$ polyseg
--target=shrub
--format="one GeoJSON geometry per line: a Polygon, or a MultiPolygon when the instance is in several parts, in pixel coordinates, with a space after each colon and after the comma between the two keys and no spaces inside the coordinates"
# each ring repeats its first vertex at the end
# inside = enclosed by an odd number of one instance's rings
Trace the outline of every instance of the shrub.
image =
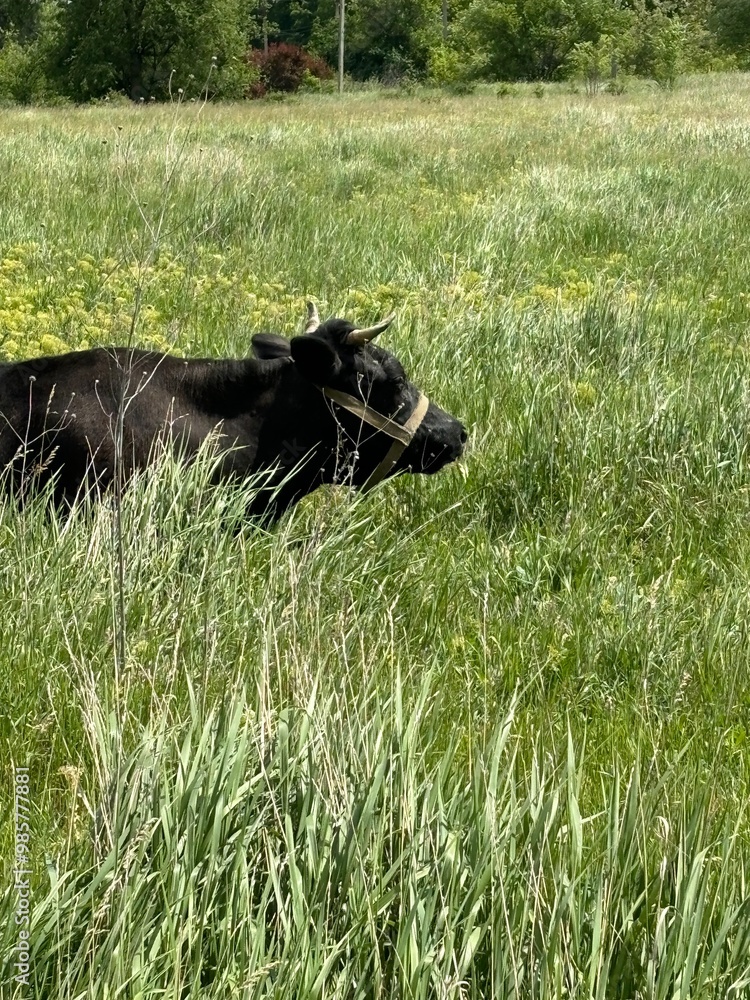
{"type": "Polygon", "coordinates": [[[106,103],[111,106],[120,107],[130,107],[133,103],[129,97],[121,91],[115,90],[110,90],[104,97],[100,99],[100,103],[106,103]]]}
{"type": "Polygon", "coordinates": [[[300,87],[301,90],[309,93],[330,93],[336,88],[331,75],[328,77],[319,77],[306,68],[304,71],[302,81],[300,87]]]}
{"type": "Polygon", "coordinates": [[[630,56],[633,68],[638,75],[651,78],[663,89],[673,89],[681,72],[686,69],[689,38],[687,24],[676,16],[669,16],[661,6],[656,6],[651,10],[644,8],[639,9],[637,17],[627,42],[632,51],[630,56]]]}
{"type": "Polygon", "coordinates": [[[621,59],[621,54],[615,41],[611,36],[605,34],[595,43],[590,41],[580,42],[575,45],[567,61],[572,78],[585,84],[587,94],[594,95],[606,86],[607,81],[611,82],[616,79],[621,59]]]}
{"type": "Polygon", "coordinates": [[[420,75],[412,59],[401,51],[395,49],[383,55],[382,65],[376,78],[383,87],[399,88],[403,92],[408,92],[412,93],[420,75]]]}
{"type": "Polygon", "coordinates": [[[616,96],[621,96],[626,93],[626,79],[622,76],[609,78],[604,88],[605,93],[616,96]]]}
{"type": "Polygon", "coordinates": [[[279,43],[269,46],[268,52],[258,49],[252,50],[248,55],[248,62],[258,70],[258,80],[250,84],[248,91],[249,97],[262,97],[268,92],[296,92],[306,81],[309,87],[309,77],[325,80],[333,76],[332,70],[324,60],[312,55],[299,46],[287,43],[279,43]]]}
{"type": "Polygon", "coordinates": [[[268,89],[260,79],[255,79],[248,87],[245,95],[251,99],[260,99],[265,97],[268,93],[268,89]]]}
{"type": "Polygon", "coordinates": [[[469,96],[475,93],[476,89],[476,83],[473,81],[463,80],[459,79],[447,84],[445,88],[452,96],[469,96]]]}
{"type": "Polygon", "coordinates": [[[240,55],[231,57],[221,64],[208,82],[210,95],[222,99],[234,99],[246,97],[249,89],[259,80],[259,72],[257,67],[251,64],[240,55]]]}
{"type": "Polygon", "coordinates": [[[42,61],[39,57],[38,44],[34,43],[27,45],[21,45],[14,35],[8,34],[0,53],[0,99],[26,104],[44,101],[51,91],[44,69],[42,61]]]}
{"type": "Polygon", "coordinates": [[[428,57],[428,78],[430,82],[439,86],[456,83],[462,76],[462,60],[460,55],[456,50],[445,45],[439,45],[431,50],[428,57]]]}
{"type": "Polygon", "coordinates": [[[684,68],[686,44],[687,40],[685,27],[679,19],[675,17],[665,19],[658,24],[658,28],[654,33],[652,40],[652,57],[651,76],[658,85],[666,89],[673,89],[677,82],[677,78],[684,68]]]}

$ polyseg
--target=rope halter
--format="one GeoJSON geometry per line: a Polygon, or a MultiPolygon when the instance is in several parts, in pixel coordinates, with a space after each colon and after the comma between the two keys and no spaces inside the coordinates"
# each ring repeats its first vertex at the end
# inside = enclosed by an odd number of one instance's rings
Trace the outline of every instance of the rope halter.
{"type": "Polygon", "coordinates": [[[327,387],[321,388],[323,395],[358,417],[364,422],[392,438],[393,442],[385,456],[364,484],[363,491],[368,491],[383,480],[388,475],[411,442],[425,417],[429,406],[429,399],[424,393],[420,392],[415,408],[406,422],[402,425],[397,423],[350,394],[327,387]]]}

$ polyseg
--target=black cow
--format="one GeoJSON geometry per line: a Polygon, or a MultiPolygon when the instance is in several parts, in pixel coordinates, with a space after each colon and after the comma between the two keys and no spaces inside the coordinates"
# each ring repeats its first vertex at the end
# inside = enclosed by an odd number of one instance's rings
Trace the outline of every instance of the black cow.
{"type": "Polygon", "coordinates": [[[392,317],[366,330],[339,318],[321,324],[315,306],[309,305],[305,334],[290,339],[263,333],[252,338],[256,357],[238,360],[188,359],[128,348],[94,349],[0,366],[0,476],[6,487],[21,498],[51,481],[54,502],[71,505],[83,496],[122,481],[155,460],[164,441],[188,461],[210,435],[218,436],[223,448],[215,479],[244,478],[262,470],[271,470],[248,513],[272,520],[322,483],[346,482],[362,488],[402,471],[433,473],[460,456],[467,436],[461,423],[433,404],[408,381],[398,360],[370,342],[391,323],[392,317]]]}

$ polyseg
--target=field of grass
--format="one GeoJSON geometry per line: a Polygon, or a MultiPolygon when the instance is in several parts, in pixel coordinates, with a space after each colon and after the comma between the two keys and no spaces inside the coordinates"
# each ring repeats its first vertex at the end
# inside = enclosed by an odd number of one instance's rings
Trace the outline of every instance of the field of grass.
{"type": "Polygon", "coordinates": [[[513,97],[362,94],[236,106],[0,111],[0,360],[128,340],[136,307],[135,341],[189,355],[246,355],[254,331],[299,332],[308,296],[322,312],[370,322],[395,308],[399,320],[384,338],[418,385],[471,429],[466,459],[436,476],[387,482],[365,498],[332,488],[309,497],[273,530],[227,530],[243,491],[203,489],[205,469],[165,467],[140,481],[124,500],[124,582],[120,581],[111,505],[65,522],[0,502],[0,997],[77,998],[464,998],[722,1000],[750,994],[750,76],[691,78],[673,95],[651,90],[591,99],[550,88],[541,100],[523,89],[513,97]],[[30,768],[32,885],[30,986],[14,985],[13,766],[30,768]]]}

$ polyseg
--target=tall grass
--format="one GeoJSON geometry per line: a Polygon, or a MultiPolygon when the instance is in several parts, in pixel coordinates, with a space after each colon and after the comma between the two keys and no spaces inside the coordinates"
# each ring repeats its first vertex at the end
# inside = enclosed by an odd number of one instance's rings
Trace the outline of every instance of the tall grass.
{"type": "MultiPolygon", "coordinates": [[[[34,807],[33,993],[39,997],[214,996],[726,998],[750,991],[748,887],[748,668],[750,371],[746,333],[750,271],[745,251],[749,82],[739,74],[689,82],[681,93],[588,100],[551,89],[544,98],[387,99],[375,94],[248,107],[157,109],[102,108],[5,113],[0,120],[0,354],[12,358],[88,344],[135,341],[190,354],[246,354],[253,331],[297,331],[309,295],[327,311],[369,321],[396,306],[400,320],[387,342],[430,396],[465,420],[473,435],[468,459],[434,478],[385,483],[366,498],[329,488],[307,499],[271,533],[243,522],[248,487],[207,490],[210,455],[187,472],[166,461],[123,496],[120,560],[108,504],[64,520],[39,505],[0,505],[0,736],[3,796],[9,795],[12,763],[30,766],[34,807]]],[[[13,945],[12,824],[0,825],[2,950],[13,945]]]]}
{"type": "Polygon", "coordinates": [[[737,840],[742,818],[680,783],[671,768],[659,776],[634,768],[620,793],[618,775],[601,775],[596,813],[581,812],[581,779],[587,760],[575,756],[572,739],[557,768],[540,741],[525,764],[514,732],[513,709],[499,722],[469,774],[455,767],[456,741],[435,750],[445,705],[431,672],[419,684],[419,697],[407,712],[398,676],[389,692],[368,683],[358,698],[339,703],[313,679],[306,708],[265,714],[256,692],[234,691],[203,715],[194,703],[191,722],[176,729],[163,722],[144,732],[125,767],[117,770],[122,796],[115,811],[105,800],[96,816],[95,866],[70,858],[63,872],[51,862],[49,888],[36,907],[34,986],[41,995],[98,997],[112,994],[186,997],[265,996],[726,997],[743,995],[750,984],[750,903],[743,891],[747,874],[737,840]]]}

